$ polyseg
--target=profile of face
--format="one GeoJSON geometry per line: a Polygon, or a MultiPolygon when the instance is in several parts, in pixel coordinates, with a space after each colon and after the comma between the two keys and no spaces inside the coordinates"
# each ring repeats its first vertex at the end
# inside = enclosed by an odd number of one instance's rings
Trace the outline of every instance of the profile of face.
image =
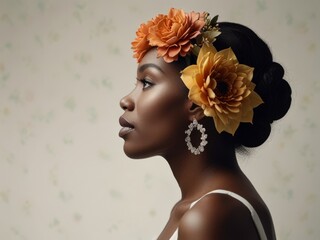
{"type": "Polygon", "coordinates": [[[156,49],[150,49],[139,64],[137,70],[137,80],[135,88],[126,96],[121,99],[120,105],[124,112],[119,121],[122,128],[118,135],[124,139],[124,151],[126,155],[132,158],[143,158],[158,155],[165,156],[186,148],[184,142],[185,134],[184,132],[187,127],[190,120],[189,111],[192,104],[188,98],[188,93],[186,88],[180,78],[180,71],[176,64],[170,64],[165,62],[161,57],[157,57],[156,49]]]}

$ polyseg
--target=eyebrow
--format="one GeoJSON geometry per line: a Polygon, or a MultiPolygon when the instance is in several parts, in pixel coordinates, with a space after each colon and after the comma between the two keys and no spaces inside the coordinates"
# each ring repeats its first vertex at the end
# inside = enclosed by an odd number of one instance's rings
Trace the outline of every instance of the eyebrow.
{"type": "Polygon", "coordinates": [[[145,69],[150,68],[155,68],[161,72],[164,73],[164,72],[158,65],[151,63],[147,63],[149,64],[145,64],[141,65],[138,69],[138,72],[143,72],[145,69]]]}

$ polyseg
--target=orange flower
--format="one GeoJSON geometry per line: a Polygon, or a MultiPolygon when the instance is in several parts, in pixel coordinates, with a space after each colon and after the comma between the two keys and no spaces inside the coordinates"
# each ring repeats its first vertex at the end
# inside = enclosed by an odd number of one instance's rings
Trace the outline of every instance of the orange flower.
{"type": "Polygon", "coordinates": [[[153,47],[152,46],[151,47],[147,38],[148,37],[150,28],[159,22],[163,17],[162,13],[161,15],[160,13],[156,18],[151,20],[146,23],[141,24],[139,28],[136,33],[136,37],[132,43],[131,42],[132,47],[131,48],[133,49],[134,53],[133,57],[137,58],[137,62],[140,62],[141,60],[149,49],[153,47]]]}
{"type": "Polygon", "coordinates": [[[254,90],[255,84],[251,82],[253,75],[253,68],[239,63],[234,53],[231,48],[225,49],[218,52],[210,43],[204,43],[197,59],[197,64],[189,66],[183,70],[181,78],[186,86],[189,90],[189,98],[196,104],[202,107],[205,115],[213,117],[216,129],[219,133],[225,131],[233,135],[241,122],[252,122],[253,114],[253,109],[263,102],[259,95],[254,90]]]}
{"type": "Polygon", "coordinates": [[[189,52],[192,47],[190,40],[195,38],[199,35],[201,30],[205,24],[205,15],[203,14],[192,12],[187,14],[182,10],[171,8],[168,15],[162,15],[154,25],[150,27],[149,34],[147,38],[151,46],[157,46],[158,56],[163,58],[167,63],[178,60],[179,55],[183,57],[189,52]]]}

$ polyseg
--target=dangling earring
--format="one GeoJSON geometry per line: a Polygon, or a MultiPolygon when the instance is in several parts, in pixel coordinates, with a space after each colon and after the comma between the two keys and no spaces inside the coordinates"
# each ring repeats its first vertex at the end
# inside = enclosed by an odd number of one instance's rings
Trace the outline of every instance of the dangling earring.
{"type": "Polygon", "coordinates": [[[208,142],[206,141],[207,137],[207,134],[205,134],[206,129],[202,126],[204,125],[199,124],[195,118],[192,123],[189,124],[188,128],[189,129],[184,132],[188,135],[187,136],[185,139],[188,149],[189,150],[195,155],[197,155],[204,151],[204,147],[206,146],[208,142]],[[196,128],[201,134],[201,142],[197,149],[192,145],[190,136],[194,128],[196,128]]]}

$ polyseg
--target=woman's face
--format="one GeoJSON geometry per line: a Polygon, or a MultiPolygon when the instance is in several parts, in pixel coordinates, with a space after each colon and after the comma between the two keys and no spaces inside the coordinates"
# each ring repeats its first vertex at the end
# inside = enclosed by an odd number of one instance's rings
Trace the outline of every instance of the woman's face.
{"type": "Polygon", "coordinates": [[[134,158],[140,158],[158,155],[165,156],[171,153],[172,150],[177,151],[183,147],[186,148],[184,141],[185,136],[184,132],[187,127],[189,120],[188,111],[190,107],[190,102],[187,97],[187,90],[180,78],[180,71],[176,64],[169,64],[164,62],[162,58],[157,58],[157,54],[155,49],[151,49],[144,57],[138,66],[136,86],[131,93],[121,99],[120,104],[124,112],[119,121],[122,128],[118,135],[125,140],[124,145],[124,150],[127,156],[134,158]]]}

